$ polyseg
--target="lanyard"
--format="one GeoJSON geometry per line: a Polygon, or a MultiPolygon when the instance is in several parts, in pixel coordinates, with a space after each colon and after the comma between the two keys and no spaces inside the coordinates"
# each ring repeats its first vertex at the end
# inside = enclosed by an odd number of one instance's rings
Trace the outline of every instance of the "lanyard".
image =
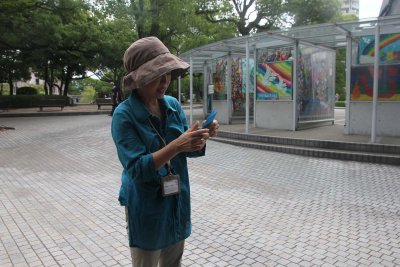
{"type": "MultiPolygon", "coordinates": [[[[159,132],[155,127],[151,121],[149,117],[149,122],[152,127],[155,131],[161,140],[164,144],[164,147],[167,146],[166,140],[163,138],[159,132]]],[[[169,174],[170,172],[171,174],[171,170],[172,166],[170,161],[169,159],[167,163],[166,162],[166,166],[169,174]]]]}

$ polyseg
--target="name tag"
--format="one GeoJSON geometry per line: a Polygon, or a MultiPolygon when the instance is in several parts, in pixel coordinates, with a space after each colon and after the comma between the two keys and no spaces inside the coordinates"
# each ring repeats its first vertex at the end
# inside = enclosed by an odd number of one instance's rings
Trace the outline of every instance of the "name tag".
{"type": "Polygon", "coordinates": [[[177,175],[170,174],[161,178],[162,194],[164,197],[167,196],[178,194],[180,193],[180,177],[181,176],[177,175]]]}

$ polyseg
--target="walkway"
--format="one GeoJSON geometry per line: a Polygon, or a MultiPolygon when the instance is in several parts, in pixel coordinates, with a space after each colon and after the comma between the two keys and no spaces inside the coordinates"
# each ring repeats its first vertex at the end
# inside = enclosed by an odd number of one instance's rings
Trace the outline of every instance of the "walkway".
{"type": "MultiPolygon", "coordinates": [[[[189,160],[192,196],[193,233],[187,242],[182,265],[192,267],[219,266],[400,266],[400,184],[399,167],[337,160],[311,158],[238,147],[214,142],[209,140],[206,157],[189,160]]],[[[123,209],[117,203],[120,167],[110,135],[110,117],[105,115],[91,116],[0,118],[0,125],[7,125],[16,129],[0,131],[0,266],[130,266],[130,258],[127,246],[123,209]]]]}

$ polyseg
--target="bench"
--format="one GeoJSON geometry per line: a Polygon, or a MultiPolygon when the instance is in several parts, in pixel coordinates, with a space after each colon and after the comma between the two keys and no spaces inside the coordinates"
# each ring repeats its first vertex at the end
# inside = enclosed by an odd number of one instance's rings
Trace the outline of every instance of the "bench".
{"type": "Polygon", "coordinates": [[[9,103],[4,100],[1,100],[0,98],[0,110],[5,111],[9,111],[9,103]]]}
{"type": "Polygon", "coordinates": [[[113,105],[112,100],[111,98],[96,98],[96,103],[98,107],[98,110],[102,109],[101,108],[101,106],[108,105],[112,106],[113,105]]]}
{"type": "Polygon", "coordinates": [[[40,109],[40,111],[43,111],[43,108],[46,107],[61,107],[61,112],[66,104],[66,103],[65,99],[42,99],[41,101],[40,99],[38,106],[40,109]]]}

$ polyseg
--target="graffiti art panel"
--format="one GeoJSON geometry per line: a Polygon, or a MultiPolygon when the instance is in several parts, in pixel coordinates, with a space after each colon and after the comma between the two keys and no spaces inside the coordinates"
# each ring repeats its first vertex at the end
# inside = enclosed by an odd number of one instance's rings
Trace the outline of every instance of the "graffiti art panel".
{"type": "Polygon", "coordinates": [[[215,62],[215,71],[212,75],[212,81],[214,86],[214,90],[213,99],[216,100],[226,100],[227,98],[226,77],[226,73],[227,61],[224,59],[220,59],[215,62]]]}
{"type": "Polygon", "coordinates": [[[299,121],[308,121],[333,118],[334,94],[335,86],[334,81],[334,71],[335,53],[325,49],[301,45],[299,50],[300,56],[298,70],[298,79],[297,98],[299,117],[299,121]]]}
{"type": "MultiPolygon", "coordinates": [[[[378,100],[400,101],[400,65],[382,65],[379,67],[378,92],[378,100]]],[[[357,66],[351,68],[351,100],[362,101],[371,101],[373,98],[373,82],[374,66],[357,66]]]]}

